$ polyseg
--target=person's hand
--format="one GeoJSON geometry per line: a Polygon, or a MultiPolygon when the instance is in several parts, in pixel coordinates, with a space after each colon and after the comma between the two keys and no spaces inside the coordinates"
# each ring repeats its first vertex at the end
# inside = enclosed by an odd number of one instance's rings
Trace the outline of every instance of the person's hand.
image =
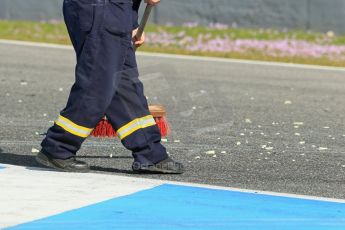
{"type": "Polygon", "coordinates": [[[155,6],[159,4],[160,2],[160,0],[145,0],[145,4],[146,2],[147,4],[155,6]]]}
{"type": "Polygon", "coordinates": [[[144,44],[145,40],[145,33],[144,31],[141,37],[139,37],[141,38],[137,37],[138,28],[134,30],[133,29],[132,35],[132,39],[135,46],[136,47],[138,48],[139,47],[144,44]]]}

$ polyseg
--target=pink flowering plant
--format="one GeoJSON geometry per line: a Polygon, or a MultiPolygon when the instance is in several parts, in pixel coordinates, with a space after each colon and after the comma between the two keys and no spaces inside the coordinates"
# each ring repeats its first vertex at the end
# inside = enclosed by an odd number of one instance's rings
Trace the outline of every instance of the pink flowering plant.
{"type": "Polygon", "coordinates": [[[185,23],[182,27],[164,26],[160,26],[147,33],[147,48],[152,48],[158,51],[166,49],[171,50],[181,50],[183,53],[226,57],[272,60],[295,62],[303,62],[313,64],[312,62],[319,64],[336,65],[345,66],[345,39],[341,36],[336,36],[332,31],[325,34],[318,33],[291,31],[285,30],[281,31],[269,29],[268,30],[260,29],[246,29],[230,28],[229,26],[220,24],[211,24],[207,27],[201,27],[195,23],[185,23]]]}
{"type": "MultiPolygon", "coordinates": [[[[254,60],[277,61],[308,64],[328,65],[345,67],[345,35],[339,35],[334,32],[330,31],[326,33],[318,33],[307,31],[292,31],[285,29],[248,29],[240,28],[235,24],[229,26],[221,23],[212,23],[207,26],[203,26],[196,22],[187,22],[180,25],[173,25],[171,22],[166,25],[149,25],[146,30],[146,44],[140,48],[141,51],[196,55],[247,59],[254,60]]],[[[0,39],[11,39],[42,42],[65,44],[69,44],[69,39],[64,24],[58,21],[48,22],[8,21],[0,20],[0,39]]]]}

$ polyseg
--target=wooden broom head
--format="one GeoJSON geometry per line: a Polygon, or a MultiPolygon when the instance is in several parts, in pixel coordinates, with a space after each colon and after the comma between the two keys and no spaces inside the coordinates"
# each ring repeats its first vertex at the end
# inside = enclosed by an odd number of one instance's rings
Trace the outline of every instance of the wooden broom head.
{"type": "Polygon", "coordinates": [[[164,106],[162,105],[150,105],[149,107],[150,113],[151,113],[153,117],[157,118],[161,117],[165,117],[166,115],[166,110],[164,106]]]}

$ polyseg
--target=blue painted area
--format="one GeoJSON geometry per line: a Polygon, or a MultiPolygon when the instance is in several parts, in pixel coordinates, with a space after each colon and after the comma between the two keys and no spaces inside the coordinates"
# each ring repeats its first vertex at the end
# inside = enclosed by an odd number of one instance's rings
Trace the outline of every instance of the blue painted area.
{"type": "Polygon", "coordinates": [[[290,229],[313,230],[345,229],[345,204],[337,203],[261,195],[219,190],[171,185],[163,185],[152,189],[143,191],[131,195],[114,199],[79,209],[66,212],[61,214],[18,226],[10,229],[57,229],[61,230],[76,229],[147,229],[151,230],[166,229],[184,229],[213,230],[217,229],[256,230],[271,230],[275,229],[284,230],[290,229]]]}
{"type": "Polygon", "coordinates": [[[0,165],[0,170],[3,169],[4,169],[6,168],[0,165]]]}

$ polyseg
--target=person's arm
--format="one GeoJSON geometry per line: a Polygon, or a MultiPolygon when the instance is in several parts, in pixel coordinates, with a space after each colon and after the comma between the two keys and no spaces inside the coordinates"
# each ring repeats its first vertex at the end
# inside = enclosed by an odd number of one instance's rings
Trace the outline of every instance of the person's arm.
{"type": "Polygon", "coordinates": [[[139,27],[138,18],[138,12],[140,7],[141,1],[142,0],[133,0],[133,15],[132,13],[133,17],[133,29],[137,29],[139,27]]]}
{"type": "MultiPolygon", "coordinates": [[[[139,27],[138,18],[138,13],[141,3],[142,0],[133,0],[133,29],[137,29],[139,27]]],[[[145,4],[146,3],[150,5],[154,5],[154,6],[159,4],[160,2],[160,0],[145,0],[145,4]]]]}
{"type": "Polygon", "coordinates": [[[147,4],[155,6],[159,4],[161,0],[145,0],[145,4],[146,2],[147,4]]]}
{"type": "MultiPolygon", "coordinates": [[[[140,47],[145,41],[145,33],[143,33],[141,37],[136,37],[139,26],[138,19],[138,12],[141,2],[141,0],[133,0],[133,28],[132,37],[134,44],[136,47],[140,47]]],[[[145,0],[145,3],[149,4],[154,6],[159,4],[160,0],[145,0]]]]}

